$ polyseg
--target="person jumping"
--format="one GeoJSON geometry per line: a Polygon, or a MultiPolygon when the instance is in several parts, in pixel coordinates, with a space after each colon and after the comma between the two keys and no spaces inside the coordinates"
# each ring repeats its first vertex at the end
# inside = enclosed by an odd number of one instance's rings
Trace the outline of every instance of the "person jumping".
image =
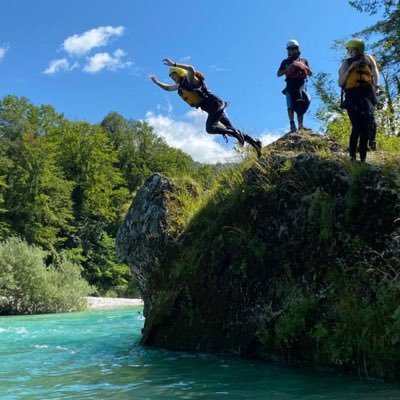
{"type": "Polygon", "coordinates": [[[159,82],[154,74],[149,78],[161,88],[167,91],[177,91],[179,96],[192,107],[199,108],[207,113],[206,130],[208,134],[222,134],[224,137],[229,136],[236,138],[240,146],[244,146],[245,142],[249,143],[257,152],[259,158],[261,155],[261,141],[253,138],[237,129],[233,127],[225,112],[228,103],[209,91],[205,83],[205,78],[200,72],[195,70],[193,66],[184,64],[180,64],[173,62],[169,59],[163,59],[164,65],[170,66],[169,75],[176,84],[170,85],[159,82]]]}

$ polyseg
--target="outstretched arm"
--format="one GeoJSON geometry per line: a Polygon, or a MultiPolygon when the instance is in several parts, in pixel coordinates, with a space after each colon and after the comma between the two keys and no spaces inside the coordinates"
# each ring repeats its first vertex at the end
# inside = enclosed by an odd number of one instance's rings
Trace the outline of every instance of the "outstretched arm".
{"type": "Polygon", "coordinates": [[[165,65],[172,66],[184,69],[188,71],[187,78],[188,79],[190,83],[195,84],[199,83],[199,80],[196,78],[195,73],[196,72],[193,66],[186,64],[182,64],[174,62],[173,62],[169,59],[163,59],[163,62],[165,65]]]}
{"type": "Polygon", "coordinates": [[[158,81],[156,77],[157,76],[151,75],[150,78],[155,84],[164,90],[169,91],[173,91],[177,90],[179,86],[178,84],[172,85],[165,84],[158,81]]]}

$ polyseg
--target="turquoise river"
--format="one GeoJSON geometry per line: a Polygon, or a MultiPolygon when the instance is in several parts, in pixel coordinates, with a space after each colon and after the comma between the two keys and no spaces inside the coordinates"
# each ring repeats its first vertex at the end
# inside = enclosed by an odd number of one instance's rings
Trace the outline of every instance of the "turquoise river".
{"type": "Polygon", "coordinates": [[[27,316],[0,317],[0,399],[119,399],[262,399],[287,400],[300,399],[315,400],[319,399],[330,400],[381,400],[400,399],[400,384],[383,382],[375,380],[360,380],[356,377],[348,377],[329,372],[287,368],[271,364],[239,359],[231,356],[175,352],[143,347],[139,343],[143,319],[140,307],[120,310],[94,311],[76,313],[27,316]]]}

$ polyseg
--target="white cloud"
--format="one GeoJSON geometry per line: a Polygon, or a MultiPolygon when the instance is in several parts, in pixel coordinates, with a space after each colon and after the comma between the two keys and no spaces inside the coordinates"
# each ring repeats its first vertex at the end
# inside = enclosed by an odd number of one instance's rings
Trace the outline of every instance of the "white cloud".
{"type": "Polygon", "coordinates": [[[133,62],[124,60],[126,54],[124,50],[118,49],[112,53],[110,52],[100,52],[89,56],[89,52],[95,48],[108,45],[112,39],[122,36],[125,30],[123,26],[103,26],[86,31],[81,34],[75,34],[66,38],[63,43],[61,49],[67,53],[66,57],[51,61],[43,73],[51,75],[63,70],[71,71],[77,69],[82,70],[85,72],[94,74],[103,70],[114,71],[126,68],[130,68],[130,73],[139,76],[141,72],[140,67],[135,66],[133,62]],[[85,63],[78,62],[75,58],[87,55],[85,63]]]}
{"type": "Polygon", "coordinates": [[[115,27],[111,26],[103,26],[101,27],[95,28],[87,31],[80,35],[76,34],[70,36],[64,40],[62,47],[69,55],[81,56],[87,53],[94,48],[103,46],[107,45],[112,38],[121,36],[124,32],[125,28],[122,26],[115,27]]]}
{"type": "Polygon", "coordinates": [[[171,146],[181,149],[191,155],[195,161],[206,163],[227,162],[237,161],[239,157],[237,153],[232,149],[225,146],[215,139],[222,137],[219,135],[211,135],[205,132],[205,122],[207,114],[198,110],[192,109],[185,116],[186,121],[178,121],[169,116],[147,112],[145,120],[153,127],[156,134],[166,139],[167,143],[171,146]]]}
{"type": "Polygon", "coordinates": [[[83,69],[85,72],[92,73],[96,73],[104,69],[112,71],[115,71],[119,69],[127,68],[133,65],[133,63],[129,61],[123,61],[122,58],[127,54],[121,49],[117,49],[112,55],[106,52],[98,53],[93,56],[88,58],[88,62],[83,69]]]}
{"type": "Polygon", "coordinates": [[[226,68],[215,65],[211,65],[210,68],[215,71],[218,72],[224,72],[229,70],[226,68]]]}
{"type": "Polygon", "coordinates": [[[9,48],[7,47],[9,46],[2,46],[4,47],[0,47],[0,62],[2,61],[5,55],[9,48]]]}
{"type": "Polygon", "coordinates": [[[275,131],[274,132],[266,131],[262,132],[259,136],[260,141],[261,139],[262,145],[263,147],[268,145],[282,137],[287,131],[288,130],[282,129],[281,130],[275,131]]]}
{"type": "MultiPolygon", "coordinates": [[[[236,162],[240,161],[245,153],[239,152],[232,147],[237,144],[234,138],[229,138],[229,147],[223,143],[218,142],[216,139],[221,137],[221,135],[214,135],[206,133],[205,128],[205,122],[208,114],[198,109],[191,109],[187,112],[182,120],[176,120],[172,118],[171,113],[167,115],[161,113],[166,108],[159,105],[157,114],[147,111],[145,120],[154,128],[154,132],[165,139],[169,145],[182,150],[191,155],[194,160],[204,163],[229,162],[236,162]]],[[[247,132],[251,137],[260,139],[263,147],[267,146],[282,137],[288,130],[283,128],[274,131],[266,130],[258,134],[251,132],[247,132]]],[[[251,146],[247,144],[245,148],[251,150],[251,146]]]]}
{"type": "Polygon", "coordinates": [[[70,70],[76,68],[75,63],[71,68],[67,59],[63,58],[64,59],[59,59],[50,61],[49,65],[46,70],[43,71],[44,74],[52,75],[61,70],[70,70]]]}

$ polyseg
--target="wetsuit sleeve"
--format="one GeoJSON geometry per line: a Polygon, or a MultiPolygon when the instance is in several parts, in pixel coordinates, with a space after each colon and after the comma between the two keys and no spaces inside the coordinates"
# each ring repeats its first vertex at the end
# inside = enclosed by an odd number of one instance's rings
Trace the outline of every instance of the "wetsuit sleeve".
{"type": "Polygon", "coordinates": [[[289,64],[287,59],[286,59],[282,61],[279,68],[277,72],[277,76],[279,77],[283,76],[286,72],[288,64],[289,64]]]}
{"type": "Polygon", "coordinates": [[[282,70],[286,68],[287,66],[287,61],[286,59],[282,61],[278,70],[282,70]]]}

